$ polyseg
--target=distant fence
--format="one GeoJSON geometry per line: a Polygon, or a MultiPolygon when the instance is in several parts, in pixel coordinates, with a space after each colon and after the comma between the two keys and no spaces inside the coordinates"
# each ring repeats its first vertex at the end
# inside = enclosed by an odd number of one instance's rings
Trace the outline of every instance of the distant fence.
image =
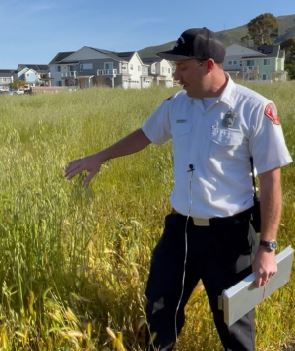
{"type": "Polygon", "coordinates": [[[80,88],[74,87],[68,87],[50,86],[35,86],[37,87],[32,87],[32,91],[35,95],[36,92],[37,94],[42,93],[57,93],[67,91],[75,91],[80,88]]]}

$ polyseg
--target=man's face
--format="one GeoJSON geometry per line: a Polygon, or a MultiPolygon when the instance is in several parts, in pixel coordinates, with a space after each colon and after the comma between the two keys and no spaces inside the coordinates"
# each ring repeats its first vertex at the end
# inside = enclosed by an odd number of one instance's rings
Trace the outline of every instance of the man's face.
{"type": "Polygon", "coordinates": [[[187,92],[188,96],[198,98],[202,98],[204,94],[204,80],[206,76],[207,72],[207,61],[199,61],[195,59],[188,59],[190,60],[175,61],[176,69],[174,75],[174,79],[179,81],[179,82],[187,92]]]}

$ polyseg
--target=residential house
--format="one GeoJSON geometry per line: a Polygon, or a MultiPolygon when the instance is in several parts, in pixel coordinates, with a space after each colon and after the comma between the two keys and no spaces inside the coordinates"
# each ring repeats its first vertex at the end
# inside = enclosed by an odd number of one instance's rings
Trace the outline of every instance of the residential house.
{"type": "Polygon", "coordinates": [[[15,70],[9,69],[0,69],[0,92],[8,92],[10,89],[10,85],[17,79],[17,75],[15,70]]]}
{"type": "Polygon", "coordinates": [[[172,64],[168,61],[159,57],[145,57],[147,58],[142,58],[142,60],[149,68],[149,74],[153,79],[153,84],[159,86],[157,85],[161,85],[167,87],[173,87],[173,68],[172,64]]]}
{"type": "Polygon", "coordinates": [[[246,80],[261,80],[265,81],[282,80],[282,81],[286,80],[287,75],[284,69],[285,54],[283,50],[280,50],[280,45],[272,46],[263,46],[259,48],[260,51],[247,48],[237,44],[232,44],[226,48],[226,53],[224,63],[224,69],[234,78],[246,80]]]}
{"type": "Polygon", "coordinates": [[[19,64],[18,67],[18,79],[24,81],[28,84],[32,86],[50,86],[51,84],[51,80],[50,76],[49,67],[48,65],[26,64],[19,64]]]}
{"type": "Polygon", "coordinates": [[[137,52],[114,52],[85,46],[74,52],[61,52],[57,54],[49,64],[50,71],[52,79],[52,84],[58,86],[65,86],[85,88],[96,86],[103,86],[129,88],[144,88],[149,87],[152,83],[152,78],[148,74],[148,66],[143,63],[137,52]]]}
{"type": "Polygon", "coordinates": [[[58,86],[67,85],[64,83],[68,83],[68,85],[75,85],[75,73],[74,66],[71,66],[69,62],[64,63],[61,61],[67,57],[73,54],[74,50],[69,52],[60,52],[53,58],[49,64],[49,69],[51,77],[51,84],[54,86],[58,86]],[[65,74],[69,72],[72,72],[72,78],[69,74],[65,74]]]}

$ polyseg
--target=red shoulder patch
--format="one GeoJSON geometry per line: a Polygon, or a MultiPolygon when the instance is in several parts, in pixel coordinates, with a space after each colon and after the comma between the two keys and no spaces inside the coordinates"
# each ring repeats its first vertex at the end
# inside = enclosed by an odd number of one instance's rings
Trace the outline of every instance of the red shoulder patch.
{"type": "Polygon", "coordinates": [[[278,115],[277,115],[275,110],[273,104],[269,103],[265,108],[265,109],[264,113],[266,117],[267,117],[271,120],[273,124],[279,125],[280,124],[280,120],[278,115]]]}

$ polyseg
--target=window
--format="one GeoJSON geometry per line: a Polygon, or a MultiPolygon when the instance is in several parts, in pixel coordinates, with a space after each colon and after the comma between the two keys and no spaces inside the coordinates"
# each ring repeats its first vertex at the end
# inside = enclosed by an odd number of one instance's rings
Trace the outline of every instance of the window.
{"type": "Polygon", "coordinates": [[[254,64],[254,60],[247,60],[246,65],[249,66],[254,66],[255,62],[254,64]]]}
{"type": "Polygon", "coordinates": [[[232,65],[232,61],[230,59],[228,62],[228,65],[232,65]]]}
{"type": "Polygon", "coordinates": [[[113,62],[104,62],[104,69],[107,70],[112,70],[113,68],[113,62]]]}
{"type": "Polygon", "coordinates": [[[80,70],[83,71],[88,70],[92,70],[93,68],[93,63],[84,63],[80,64],[80,70]]]}
{"type": "Polygon", "coordinates": [[[141,66],[138,66],[138,72],[142,71],[141,70],[141,66]]]}
{"type": "Polygon", "coordinates": [[[264,65],[270,65],[270,59],[264,59],[264,65]]]}
{"type": "Polygon", "coordinates": [[[133,70],[133,64],[130,64],[130,70],[133,70]]]}
{"type": "Polygon", "coordinates": [[[61,66],[57,66],[57,72],[61,72],[61,66]]]}

